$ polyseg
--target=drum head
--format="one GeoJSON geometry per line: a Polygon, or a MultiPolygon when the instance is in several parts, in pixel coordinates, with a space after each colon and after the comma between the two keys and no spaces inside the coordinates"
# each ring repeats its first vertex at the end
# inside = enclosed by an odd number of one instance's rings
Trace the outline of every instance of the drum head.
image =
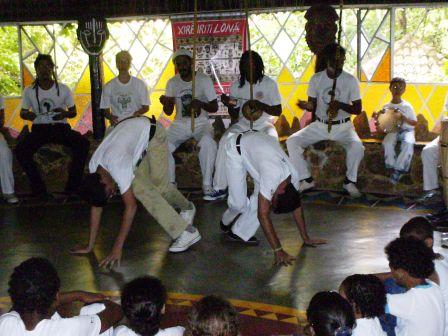
{"type": "Polygon", "coordinates": [[[378,117],[378,130],[385,133],[390,133],[397,132],[402,124],[402,114],[401,112],[397,112],[396,109],[392,108],[388,108],[386,109],[385,109],[381,112],[380,113],[378,117]]]}

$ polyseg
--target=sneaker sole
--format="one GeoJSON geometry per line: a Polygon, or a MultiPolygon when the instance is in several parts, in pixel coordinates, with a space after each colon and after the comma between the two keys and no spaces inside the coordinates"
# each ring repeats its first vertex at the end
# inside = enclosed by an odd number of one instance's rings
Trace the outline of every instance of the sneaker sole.
{"type": "Polygon", "coordinates": [[[232,238],[227,235],[225,237],[228,242],[238,243],[246,245],[255,246],[259,245],[259,240],[253,241],[245,241],[241,239],[236,239],[232,238]]]}
{"type": "Polygon", "coordinates": [[[217,197],[206,196],[208,195],[204,196],[203,195],[203,200],[209,201],[213,201],[225,199],[227,196],[228,195],[224,195],[217,197]]]}
{"type": "Polygon", "coordinates": [[[200,235],[194,239],[195,240],[190,241],[188,245],[182,247],[174,248],[169,248],[169,252],[173,253],[177,253],[185,251],[190,247],[201,240],[201,235],[200,235]]]}

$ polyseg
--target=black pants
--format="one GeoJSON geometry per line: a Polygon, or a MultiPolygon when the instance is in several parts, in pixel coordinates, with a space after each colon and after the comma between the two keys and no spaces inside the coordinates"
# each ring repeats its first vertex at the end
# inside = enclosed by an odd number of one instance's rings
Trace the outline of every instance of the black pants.
{"type": "Polygon", "coordinates": [[[16,147],[16,155],[19,162],[29,179],[33,194],[39,194],[46,193],[46,187],[41,177],[34,160],[33,156],[43,145],[51,143],[63,145],[71,149],[72,154],[72,161],[70,167],[68,180],[65,189],[66,192],[75,192],[79,187],[83,176],[83,172],[90,146],[89,141],[78,132],[72,130],[69,124],[37,124],[32,126],[32,131],[19,141],[16,147]]]}

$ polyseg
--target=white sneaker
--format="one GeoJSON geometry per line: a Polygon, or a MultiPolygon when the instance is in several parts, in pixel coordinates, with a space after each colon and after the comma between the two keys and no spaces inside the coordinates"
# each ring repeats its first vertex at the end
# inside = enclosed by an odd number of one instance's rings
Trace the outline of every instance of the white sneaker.
{"type": "Polygon", "coordinates": [[[299,187],[299,192],[305,192],[315,187],[315,183],[313,179],[311,182],[306,182],[308,181],[304,180],[300,182],[299,187]]]}
{"type": "Polygon", "coordinates": [[[350,195],[353,198],[357,198],[361,197],[361,195],[360,191],[359,191],[354,183],[343,184],[343,189],[347,191],[350,195]]]}
{"type": "Polygon", "coordinates": [[[186,221],[188,225],[192,225],[193,224],[194,216],[195,218],[196,209],[193,203],[191,201],[190,203],[191,209],[187,210],[183,210],[180,212],[180,216],[186,221]]]}
{"type": "Polygon", "coordinates": [[[196,231],[192,232],[192,233],[186,230],[175,240],[169,248],[169,252],[178,253],[178,252],[182,252],[186,250],[191,246],[201,240],[201,236],[199,232],[196,228],[193,229],[196,231]]]}
{"type": "Polygon", "coordinates": [[[19,199],[16,197],[14,193],[12,194],[4,194],[3,196],[5,200],[8,204],[15,204],[19,203],[19,199]]]}

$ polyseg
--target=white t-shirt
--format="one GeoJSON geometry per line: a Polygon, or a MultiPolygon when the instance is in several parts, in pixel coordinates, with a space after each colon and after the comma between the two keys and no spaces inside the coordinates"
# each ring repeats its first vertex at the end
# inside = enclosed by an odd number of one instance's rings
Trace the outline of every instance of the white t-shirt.
{"type": "Polygon", "coordinates": [[[278,141],[273,137],[261,132],[248,132],[243,134],[240,143],[241,154],[244,159],[244,165],[249,174],[260,187],[260,192],[267,200],[271,200],[274,193],[281,182],[291,175],[291,181],[297,188],[298,174],[286,154],[282,149],[278,141]]]}
{"type": "MultiPolygon", "coordinates": [[[[257,100],[270,106],[275,106],[281,104],[281,97],[278,88],[277,83],[268,76],[263,76],[262,80],[253,85],[253,98],[257,100]]],[[[250,85],[248,81],[245,81],[244,87],[239,87],[240,83],[237,81],[231,85],[230,92],[230,99],[237,99],[237,104],[236,108],[239,108],[239,119],[244,118],[241,111],[242,107],[250,98],[250,85]]],[[[268,121],[273,122],[274,117],[264,112],[263,112],[262,116],[256,121],[257,123],[262,122],[268,121]]]]}
{"type": "MultiPolygon", "coordinates": [[[[411,104],[404,100],[402,100],[402,102],[398,104],[390,103],[386,104],[383,108],[396,108],[403,112],[403,115],[407,118],[411,120],[417,121],[417,118],[414,110],[411,104]]],[[[413,130],[415,126],[412,126],[407,123],[403,123],[403,124],[400,129],[407,130],[413,130]]]]}
{"type": "MultiPolygon", "coordinates": [[[[186,119],[190,118],[186,108],[192,102],[192,82],[187,82],[182,80],[178,73],[167,82],[166,91],[166,97],[175,97],[176,107],[176,120],[186,119]]],[[[207,103],[216,99],[217,99],[212,80],[206,75],[200,72],[196,72],[195,93],[196,99],[207,103]]],[[[208,118],[208,114],[203,108],[198,118],[208,118]]]]}
{"type": "Polygon", "coordinates": [[[98,315],[80,316],[69,318],[61,318],[57,313],[50,319],[41,320],[32,331],[26,330],[25,325],[20,316],[17,312],[13,311],[0,316],[0,335],[5,336],[86,336],[98,336],[101,329],[101,322],[98,315]]]}
{"type": "MultiPolygon", "coordinates": [[[[181,327],[182,326],[178,326],[176,327],[167,328],[165,329],[161,329],[157,332],[155,336],[181,336],[184,334],[185,328],[181,327]]],[[[129,328],[125,326],[120,326],[115,328],[113,336],[139,336],[139,335],[129,328]]]]}
{"type": "Polygon", "coordinates": [[[443,336],[445,324],[445,307],[442,292],[439,286],[427,279],[427,284],[415,287],[402,294],[387,294],[387,301],[386,312],[391,314],[397,316],[396,336],[443,336]]]}
{"type": "MultiPolygon", "coordinates": [[[[106,308],[105,304],[101,303],[94,303],[82,307],[80,310],[80,316],[85,316],[96,315],[105,310],[106,308]]],[[[112,327],[99,335],[101,336],[113,336],[113,327],[112,327]]]]}
{"type": "MultiPolygon", "coordinates": [[[[317,99],[316,116],[322,120],[327,121],[328,117],[327,113],[329,104],[331,100],[330,92],[332,91],[333,79],[328,77],[326,70],[313,74],[310,81],[307,92],[308,96],[317,99]]],[[[336,100],[343,103],[350,104],[354,101],[361,99],[358,80],[352,75],[344,71],[342,71],[337,80],[335,99],[336,100]]],[[[336,121],[345,119],[350,117],[352,115],[339,108],[337,116],[333,119],[336,121]]]]}
{"type": "MultiPolygon", "coordinates": [[[[145,117],[137,117],[125,120],[117,125],[106,137],[97,148],[92,157],[89,164],[89,169],[90,173],[96,172],[98,166],[102,166],[107,171],[108,171],[118,186],[121,194],[123,194],[129,189],[134,178],[134,169],[143,152],[148,146],[149,135],[151,123],[149,119],[145,117]]],[[[158,123],[156,127],[162,127],[158,123]]]]}
{"type": "Polygon", "coordinates": [[[44,90],[38,86],[38,94],[39,102],[37,101],[36,94],[36,89],[31,86],[24,89],[22,100],[22,108],[27,110],[31,109],[34,114],[36,114],[36,118],[34,119],[33,124],[43,124],[62,123],[66,123],[66,119],[56,121],[51,118],[59,112],[54,112],[54,108],[61,108],[66,110],[74,105],[73,94],[67,86],[59,82],[59,94],[55,83],[49,90],[44,90]]]}
{"type": "Polygon", "coordinates": [[[374,317],[375,318],[361,318],[356,320],[355,328],[354,328],[352,332],[352,336],[386,336],[387,334],[383,330],[381,326],[381,324],[378,318],[374,317]]]}
{"type": "Polygon", "coordinates": [[[148,95],[148,90],[146,84],[141,79],[131,76],[130,80],[124,85],[117,76],[106,84],[102,92],[100,107],[102,109],[110,108],[113,115],[118,117],[119,121],[131,116],[144,105],[149,106],[150,102],[148,95]]]}
{"type": "MultiPolygon", "coordinates": [[[[435,259],[434,261],[435,269],[438,275],[439,279],[439,285],[442,292],[443,298],[445,305],[445,321],[448,321],[448,270],[448,266],[445,259],[435,259]]],[[[444,336],[448,336],[448,327],[446,327],[445,329],[444,336]]]]}

